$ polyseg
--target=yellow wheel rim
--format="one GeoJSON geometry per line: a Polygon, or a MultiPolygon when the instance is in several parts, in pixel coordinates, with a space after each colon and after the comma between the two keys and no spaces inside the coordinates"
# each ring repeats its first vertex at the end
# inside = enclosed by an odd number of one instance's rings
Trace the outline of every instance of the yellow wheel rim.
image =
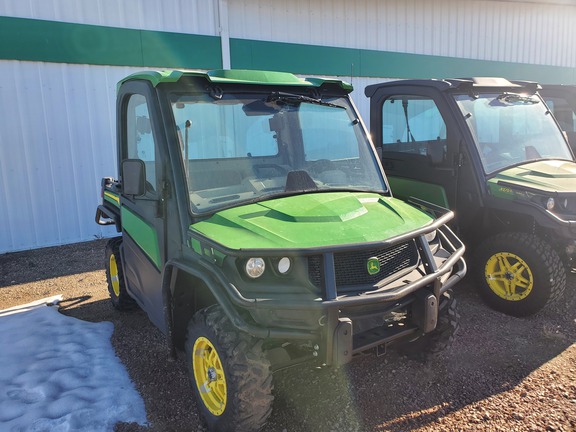
{"type": "Polygon", "coordinates": [[[192,355],[192,362],[195,382],[202,400],[207,409],[214,415],[218,416],[222,414],[226,408],[227,396],[227,390],[226,381],[222,364],[219,356],[214,346],[207,338],[199,337],[195,342],[192,355]]]}
{"type": "Polygon", "coordinates": [[[492,255],[488,260],[485,267],[485,275],[486,281],[491,290],[499,297],[508,301],[519,301],[524,299],[532,292],[534,281],[532,273],[527,263],[518,256],[512,253],[504,252],[492,255]]]}
{"type": "Polygon", "coordinates": [[[109,260],[110,274],[111,282],[113,291],[117,298],[120,296],[120,284],[118,272],[118,268],[114,253],[113,255],[112,253],[109,260]]]}

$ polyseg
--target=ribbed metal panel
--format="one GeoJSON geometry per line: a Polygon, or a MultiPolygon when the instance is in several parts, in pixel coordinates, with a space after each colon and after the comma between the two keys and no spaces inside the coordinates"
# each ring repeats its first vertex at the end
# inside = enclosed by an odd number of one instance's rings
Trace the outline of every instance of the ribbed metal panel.
{"type": "Polygon", "coordinates": [[[2,81],[0,88],[0,144],[0,219],[3,223],[0,232],[0,253],[10,251],[82,241],[113,234],[113,230],[103,229],[94,223],[95,210],[99,200],[101,177],[116,174],[115,126],[114,107],[117,81],[134,70],[92,66],[0,61],[0,74],[2,81]]]}
{"type": "Polygon", "coordinates": [[[125,28],[129,28],[208,35],[217,35],[217,3],[212,0],[166,0],[162,1],[144,0],[91,0],[87,1],[71,0],[1,0],[0,15],[84,24],[89,24],[125,28]]]}
{"type": "Polygon", "coordinates": [[[229,1],[230,36],[234,38],[240,38],[401,52],[486,60],[576,67],[576,51],[573,45],[576,38],[576,4],[526,3],[497,1],[453,0],[359,0],[352,2],[348,0],[292,0],[280,1],[258,0],[229,1]]]}

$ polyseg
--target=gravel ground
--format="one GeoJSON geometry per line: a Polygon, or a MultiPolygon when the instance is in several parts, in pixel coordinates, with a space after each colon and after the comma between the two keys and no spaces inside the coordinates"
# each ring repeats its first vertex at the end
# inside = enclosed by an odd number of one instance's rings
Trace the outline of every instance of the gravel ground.
{"type": "MultiPolygon", "coordinates": [[[[275,374],[273,413],[263,432],[449,431],[576,431],[576,300],[573,294],[576,287],[576,275],[570,275],[568,293],[559,303],[532,317],[520,319],[506,316],[488,309],[476,295],[470,281],[466,280],[455,289],[460,306],[461,328],[453,348],[437,359],[425,363],[409,360],[391,352],[382,357],[362,356],[340,370],[320,370],[300,368],[275,374]]],[[[103,263],[105,239],[73,245],[0,255],[0,309],[56,294],[63,294],[62,313],[89,321],[111,321],[115,327],[112,343],[145,402],[150,428],[129,424],[117,424],[117,432],[204,431],[197,415],[183,360],[169,360],[163,335],[151,325],[143,311],[120,313],[113,309],[108,299],[103,263]]]]}

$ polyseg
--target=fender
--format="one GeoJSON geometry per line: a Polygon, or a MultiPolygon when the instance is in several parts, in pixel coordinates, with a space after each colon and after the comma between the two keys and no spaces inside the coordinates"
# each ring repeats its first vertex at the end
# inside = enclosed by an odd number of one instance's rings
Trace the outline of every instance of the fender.
{"type": "MultiPolygon", "coordinates": [[[[248,323],[243,319],[233,305],[228,296],[224,294],[225,290],[219,288],[226,284],[220,276],[215,273],[209,266],[205,266],[201,271],[194,268],[187,263],[174,259],[167,262],[164,267],[163,274],[162,290],[163,306],[166,324],[170,355],[175,358],[174,329],[172,299],[176,277],[178,271],[183,271],[201,280],[207,286],[211,293],[221,306],[231,323],[239,330],[258,338],[287,338],[305,340],[318,336],[313,333],[308,331],[300,331],[259,327],[248,323]],[[213,273],[207,277],[206,272],[213,273]]],[[[246,302],[256,304],[256,300],[245,299],[236,289],[237,294],[246,302]]],[[[227,285],[235,290],[235,287],[228,283],[227,285]]]]}

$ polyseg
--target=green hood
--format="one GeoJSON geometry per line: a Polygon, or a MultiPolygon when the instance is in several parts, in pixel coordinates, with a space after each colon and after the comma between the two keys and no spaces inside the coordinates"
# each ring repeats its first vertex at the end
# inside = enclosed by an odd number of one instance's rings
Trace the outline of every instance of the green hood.
{"type": "Polygon", "coordinates": [[[497,195],[507,192],[502,190],[503,186],[496,184],[500,181],[508,182],[507,183],[539,190],[550,193],[557,192],[576,192],[576,163],[567,161],[554,160],[530,162],[529,163],[506,170],[499,173],[489,181],[489,188],[497,195]]]}
{"type": "Polygon", "coordinates": [[[414,230],[432,222],[432,218],[425,213],[399,200],[369,193],[334,192],[302,195],[276,199],[238,207],[221,211],[207,220],[192,225],[189,229],[200,233],[231,249],[249,249],[294,248],[299,249],[380,241],[414,230]]]}

